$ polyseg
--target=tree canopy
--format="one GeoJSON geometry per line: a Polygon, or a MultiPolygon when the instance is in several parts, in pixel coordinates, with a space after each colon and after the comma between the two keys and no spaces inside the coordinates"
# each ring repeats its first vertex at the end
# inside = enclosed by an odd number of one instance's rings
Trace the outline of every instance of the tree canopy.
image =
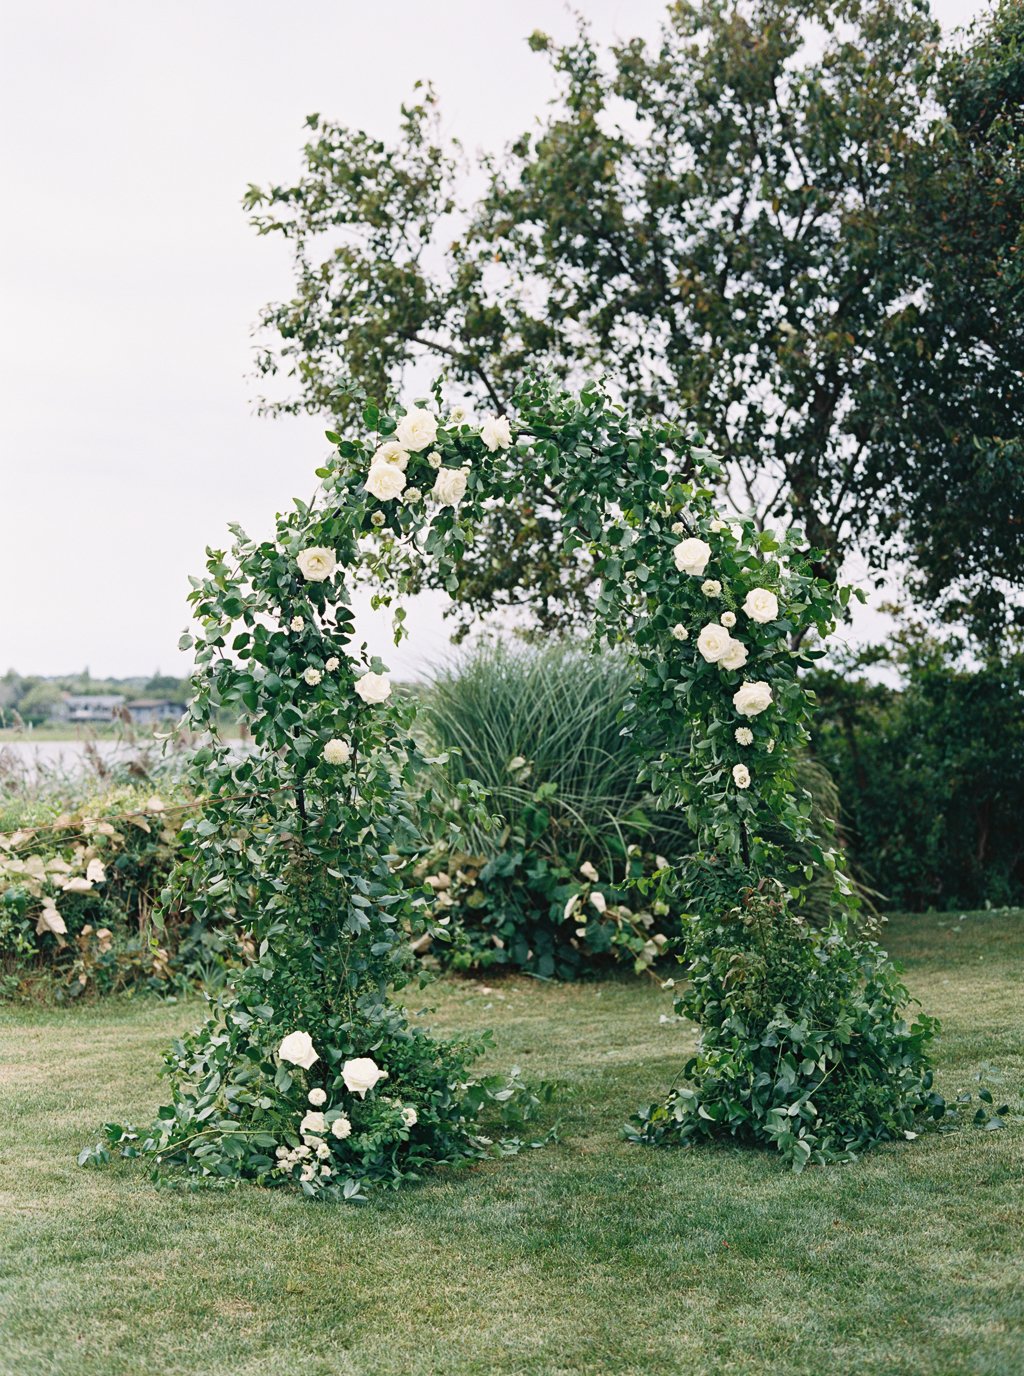
{"type": "MultiPolygon", "coordinates": [[[[1022,576],[1019,548],[1024,519],[1022,291],[1024,15],[1005,0],[962,46],[946,47],[924,0],[707,0],[669,5],[657,44],[631,40],[602,51],[585,26],[563,47],[538,32],[528,42],[551,65],[559,96],[533,129],[481,165],[483,190],[463,203],[464,156],[438,132],[436,97],[428,86],[405,108],[395,144],[311,115],[302,173],[292,184],[250,188],[245,199],[259,233],[281,233],[294,245],[296,292],[262,311],[259,371],[293,379],[292,393],[265,401],[269,410],[307,409],[347,419],[365,396],[387,397],[421,357],[444,365],[451,386],[503,408],[526,370],[539,367],[573,383],[596,371],[644,414],[692,420],[724,459],[732,501],[764,522],[801,524],[832,570],[852,548],[909,572],[916,594],[994,640],[1005,630],[1022,576]]],[[[493,515],[459,586],[465,616],[525,600],[541,629],[571,624],[592,614],[592,572],[564,552],[550,492],[493,515]]]]}

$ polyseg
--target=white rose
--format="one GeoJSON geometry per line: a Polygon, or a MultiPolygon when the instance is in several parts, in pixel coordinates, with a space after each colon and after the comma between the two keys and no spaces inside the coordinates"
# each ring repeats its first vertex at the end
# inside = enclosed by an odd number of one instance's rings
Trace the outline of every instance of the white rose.
{"type": "Polygon", "coordinates": [[[776,595],[768,589],[759,588],[750,590],[743,604],[743,611],[754,621],[761,624],[765,624],[777,620],[779,613],[779,605],[776,595]]]}
{"type": "Polygon", "coordinates": [[[673,550],[673,555],[677,569],[682,572],[695,576],[703,575],[711,554],[711,549],[708,543],[700,539],[691,537],[680,542],[673,550]]]}
{"type": "Polygon", "coordinates": [[[418,1122],[418,1115],[416,1109],[411,1106],[403,1106],[401,1110],[401,1116],[406,1127],[411,1128],[418,1122]]]}
{"type": "Polygon", "coordinates": [[[442,456],[436,451],[432,451],[427,457],[428,464],[431,468],[436,470],[441,468],[442,462],[442,456]]]}
{"type": "Polygon", "coordinates": [[[750,728],[744,727],[738,727],[733,734],[738,744],[745,746],[752,744],[754,738],[753,733],[750,728]]]}
{"type": "Polygon", "coordinates": [[[463,497],[466,490],[469,472],[468,466],[457,469],[443,468],[438,471],[432,494],[441,504],[455,506],[463,497]]]}
{"type": "Polygon", "coordinates": [[[340,1116],[334,1120],[331,1126],[331,1132],[337,1138],[343,1140],[351,1135],[352,1127],[350,1120],[344,1116],[340,1116]]]}
{"type": "Polygon", "coordinates": [[[672,523],[670,528],[672,533],[679,535],[683,534],[685,530],[684,522],[678,521],[672,523]]]}
{"type": "Polygon", "coordinates": [[[354,691],[367,704],[382,704],[391,694],[391,685],[386,675],[371,672],[367,672],[354,683],[354,691]]]}
{"type": "Polygon", "coordinates": [[[322,672],[314,667],[310,666],[305,669],[302,676],[307,685],[312,686],[318,685],[322,680],[322,672]]]}
{"type": "Polygon", "coordinates": [[[724,529],[726,524],[723,520],[716,518],[710,522],[709,528],[714,533],[718,533],[724,529]]]}
{"type": "Polygon", "coordinates": [[[385,462],[376,462],[371,465],[364,487],[366,491],[381,501],[389,501],[401,495],[406,485],[405,473],[397,465],[385,462]]]}
{"type": "Polygon", "coordinates": [[[704,594],[709,597],[717,597],[721,594],[722,586],[719,580],[711,579],[706,579],[702,585],[701,589],[704,594]]]}
{"type": "Polygon", "coordinates": [[[761,681],[744,682],[733,696],[733,703],[738,713],[745,716],[752,717],[760,714],[770,706],[773,700],[771,688],[767,682],[761,681]]]}
{"type": "Polygon", "coordinates": [[[335,672],[339,667],[340,662],[337,656],[329,657],[324,665],[327,672],[335,672]]]}
{"type": "Polygon", "coordinates": [[[325,762],[331,765],[344,765],[351,759],[351,750],[349,745],[344,739],[332,738],[325,743],[322,754],[325,762]]]}
{"type": "Polygon", "coordinates": [[[407,468],[409,456],[405,448],[396,439],[391,439],[381,444],[371,457],[370,469],[380,464],[384,464],[396,467],[404,472],[407,468]]]}
{"type": "Polygon", "coordinates": [[[726,629],[717,623],[710,623],[703,628],[698,637],[697,644],[698,650],[707,663],[718,663],[728,651],[733,642],[731,637],[726,629]]]}
{"type": "Polygon", "coordinates": [[[321,1088],[313,1088],[308,1095],[308,1101],[313,1107],[318,1108],[323,1106],[327,1098],[326,1092],[321,1088]]]}
{"type": "Polygon", "coordinates": [[[337,567],[337,561],[335,553],[331,550],[323,547],[309,547],[298,554],[296,562],[301,573],[307,581],[325,581],[333,575],[337,567]]]}
{"type": "Polygon", "coordinates": [[[342,1077],[347,1089],[361,1098],[381,1080],[387,1077],[387,1072],[378,1067],[372,1058],[362,1057],[346,1061],[342,1068],[342,1077]]]}
{"type": "Polygon", "coordinates": [[[678,641],[684,641],[688,639],[689,634],[687,629],[682,623],[678,623],[673,626],[671,632],[672,636],[678,641]]]}
{"type": "Polygon", "coordinates": [[[736,670],[742,668],[747,663],[748,653],[746,646],[734,638],[730,638],[730,643],[726,652],[719,660],[720,667],[729,670],[736,670]]]}
{"type": "Polygon", "coordinates": [[[327,1127],[325,1116],[320,1112],[311,1110],[305,1114],[300,1123],[300,1133],[304,1135],[326,1133],[327,1127]]]}
{"type": "Polygon", "coordinates": [[[411,487],[406,489],[403,495],[403,501],[407,504],[413,504],[419,501],[422,497],[422,492],[420,488],[415,487],[411,487]]]}
{"type": "Polygon", "coordinates": [[[305,622],[302,616],[296,615],[291,620],[289,624],[290,628],[293,632],[301,632],[305,626],[305,622]]]}
{"type": "Polygon", "coordinates": [[[278,1058],[308,1070],[319,1058],[313,1046],[312,1040],[308,1033],[299,1031],[288,1034],[282,1041],[278,1049],[278,1058]]]}
{"type": "Polygon", "coordinates": [[[461,425],[467,419],[467,408],[462,405],[457,405],[451,408],[448,419],[450,425],[461,425]]]}
{"type": "Polygon", "coordinates": [[[485,420],[481,426],[480,437],[487,449],[492,452],[510,447],[512,440],[511,432],[508,417],[501,416],[492,416],[485,420]]]}
{"type": "Polygon", "coordinates": [[[599,882],[599,873],[590,861],[586,861],[580,867],[579,872],[583,878],[593,883],[599,882]]]}
{"type": "Polygon", "coordinates": [[[734,782],[739,789],[746,789],[750,786],[751,778],[750,773],[746,765],[740,763],[733,766],[732,771],[732,775],[734,782]]]}
{"type": "Polygon", "coordinates": [[[97,857],[89,861],[86,871],[86,878],[93,883],[104,883],[106,879],[105,868],[102,862],[97,857]]]}
{"type": "Polygon", "coordinates": [[[412,407],[399,422],[395,433],[397,441],[406,450],[419,451],[432,444],[437,435],[438,425],[436,418],[423,407],[412,407]]]}
{"type": "Polygon", "coordinates": [[[722,625],[730,629],[735,627],[737,619],[735,613],[727,611],[722,613],[720,620],[722,625]]]}

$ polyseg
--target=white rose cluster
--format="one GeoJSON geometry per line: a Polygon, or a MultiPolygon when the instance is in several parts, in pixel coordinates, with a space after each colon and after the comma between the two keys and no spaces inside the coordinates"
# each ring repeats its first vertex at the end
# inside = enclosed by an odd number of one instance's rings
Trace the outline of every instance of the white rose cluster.
{"type": "Polygon", "coordinates": [[[747,648],[738,640],[731,636],[728,629],[719,623],[712,622],[705,626],[700,633],[696,643],[699,652],[706,661],[727,670],[735,670],[743,667],[746,662],[748,653],[747,648]]]}

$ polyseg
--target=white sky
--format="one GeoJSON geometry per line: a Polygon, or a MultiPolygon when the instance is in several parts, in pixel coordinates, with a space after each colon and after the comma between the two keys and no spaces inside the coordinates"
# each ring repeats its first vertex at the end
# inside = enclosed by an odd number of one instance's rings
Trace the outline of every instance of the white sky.
{"type": "MultiPolygon", "coordinates": [[[[200,572],[206,543],[221,544],[230,518],[258,534],[294,494],[306,494],[326,445],[315,419],[262,420],[254,416],[250,329],[263,302],[288,293],[291,273],[285,244],[255,236],[239,204],[245,184],[287,180],[298,171],[304,117],[312,110],[388,137],[416,78],[430,78],[438,88],[447,129],[473,148],[496,149],[527,126],[551,93],[546,63],[523,40],[535,28],[566,36],[573,24],[563,0],[332,0],[172,0],[6,0],[0,10],[0,166],[6,204],[0,236],[0,667],[53,675],[89,667],[96,676],[188,671],[175,643],[187,620],[187,573],[200,572]]],[[[665,0],[577,0],[601,38],[654,34],[665,0]]],[[[413,616],[414,640],[386,656],[395,672],[407,674],[446,653],[447,635],[435,603],[413,616]]],[[[947,26],[966,22],[983,8],[976,0],[937,0],[932,7],[947,26]]],[[[384,631],[366,625],[376,649],[386,646],[384,631]]]]}

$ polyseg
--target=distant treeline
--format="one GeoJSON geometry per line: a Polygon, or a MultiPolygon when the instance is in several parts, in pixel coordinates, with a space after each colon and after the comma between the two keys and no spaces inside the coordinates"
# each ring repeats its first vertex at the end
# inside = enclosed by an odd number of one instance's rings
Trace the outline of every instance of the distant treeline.
{"type": "Polygon", "coordinates": [[[11,668],[0,680],[0,726],[37,725],[58,715],[65,694],[88,695],[121,695],[129,707],[132,701],[142,699],[159,699],[184,705],[188,698],[188,679],[157,673],[152,675],[126,678],[94,678],[87,669],[80,673],[54,676],[22,675],[11,668]]]}

